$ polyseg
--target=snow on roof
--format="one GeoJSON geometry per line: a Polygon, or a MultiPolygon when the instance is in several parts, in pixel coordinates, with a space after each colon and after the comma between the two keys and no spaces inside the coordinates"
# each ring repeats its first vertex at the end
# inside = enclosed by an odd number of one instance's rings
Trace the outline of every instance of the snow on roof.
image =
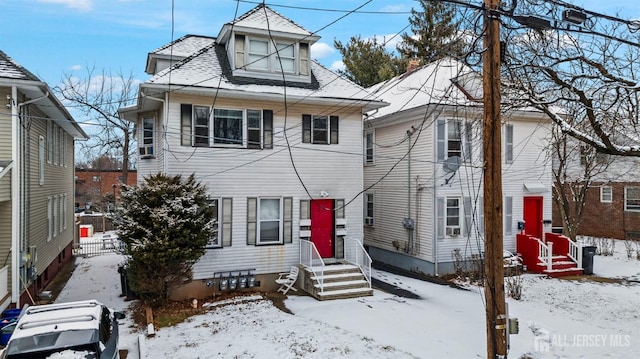
{"type": "Polygon", "coordinates": [[[40,81],[40,79],[29,71],[20,65],[16,62],[4,52],[0,50],[0,78],[17,79],[21,80],[25,80],[40,81]]]}
{"type": "MultiPolygon", "coordinates": [[[[286,91],[283,82],[274,80],[263,80],[251,78],[239,78],[231,75],[222,45],[214,44],[203,49],[173,66],[160,72],[145,83],[142,87],[153,85],[168,85],[170,80],[172,86],[185,86],[184,90],[225,90],[242,92],[249,93],[271,94],[284,96],[285,92],[287,96],[302,97],[310,99],[329,99],[349,101],[354,100],[376,102],[381,106],[385,104],[372,97],[368,91],[352,82],[345,79],[315,61],[311,61],[311,69],[315,82],[308,84],[287,82],[286,91]]],[[[174,87],[172,91],[178,91],[174,87]]]]}
{"type": "Polygon", "coordinates": [[[472,69],[458,61],[450,58],[446,58],[425,65],[410,72],[398,76],[369,88],[373,96],[390,104],[371,116],[375,119],[390,114],[431,104],[456,105],[478,105],[478,102],[474,101],[458,87],[454,85],[453,80],[472,73],[472,69]]]}
{"type": "Polygon", "coordinates": [[[260,4],[253,9],[241,16],[237,19],[224,25],[232,25],[235,27],[242,27],[294,34],[307,36],[311,36],[313,34],[308,31],[288,18],[280,14],[263,4],[260,4]]]}
{"type": "Polygon", "coordinates": [[[206,36],[188,34],[182,37],[151,52],[150,54],[172,56],[184,58],[189,56],[201,49],[215,42],[215,38],[206,36]]]}

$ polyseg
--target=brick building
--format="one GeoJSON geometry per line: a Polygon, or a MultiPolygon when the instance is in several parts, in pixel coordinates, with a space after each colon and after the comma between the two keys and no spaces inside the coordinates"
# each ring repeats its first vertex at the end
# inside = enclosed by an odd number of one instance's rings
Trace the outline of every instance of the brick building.
{"type": "MultiPolygon", "coordinates": [[[[640,239],[640,182],[594,182],[588,190],[586,202],[578,232],[581,235],[622,239],[640,239]]],[[[562,222],[557,204],[553,203],[553,226],[562,227],[562,222]]]]}
{"type": "MultiPolygon", "coordinates": [[[[75,191],[75,207],[86,208],[101,201],[101,199],[110,194],[118,198],[119,189],[123,181],[122,170],[102,170],[84,169],[76,168],[75,173],[76,188],[75,191]]],[[[129,170],[127,181],[128,186],[137,184],[137,170],[129,170]]]]}

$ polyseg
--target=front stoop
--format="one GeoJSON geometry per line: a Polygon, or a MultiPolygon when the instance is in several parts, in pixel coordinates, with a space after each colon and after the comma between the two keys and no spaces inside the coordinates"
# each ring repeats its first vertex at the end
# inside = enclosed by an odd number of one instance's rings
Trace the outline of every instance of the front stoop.
{"type": "MultiPolygon", "coordinates": [[[[311,268],[301,266],[302,271],[300,272],[302,277],[299,279],[302,289],[318,300],[324,300],[353,298],[373,295],[373,291],[370,287],[359,267],[351,264],[333,264],[324,267],[323,284],[324,291],[320,289],[319,278],[315,276],[311,268]]],[[[321,268],[315,267],[317,273],[321,268]]]]}
{"type": "Polygon", "coordinates": [[[548,276],[556,278],[557,277],[579,275],[583,275],[583,269],[577,267],[576,263],[572,261],[569,257],[560,255],[554,255],[552,258],[552,269],[550,270],[547,269],[545,264],[540,262],[538,263],[538,267],[540,272],[548,275],[548,276]]]}

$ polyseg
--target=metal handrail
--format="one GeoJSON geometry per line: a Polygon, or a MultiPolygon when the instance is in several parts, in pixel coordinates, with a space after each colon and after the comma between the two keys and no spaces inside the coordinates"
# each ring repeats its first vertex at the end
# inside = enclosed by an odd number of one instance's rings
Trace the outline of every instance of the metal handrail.
{"type": "Polygon", "coordinates": [[[362,244],[359,240],[352,238],[345,238],[344,242],[345,244],[344,256],[346,261],[358,266],[363,273],[369,285],[369,288],[371,288],[371,268],[372,260],[364,248],[362,244]]]}
{"type": "Polygon", "coordinates": [[[320,292],[323,292],[324,286],[323,284],[325,264],[313,242],[308,240],[302,239],[298,242],[300,242],[300,263],[312,271],[317,280],[320,287],[320,292]]]}

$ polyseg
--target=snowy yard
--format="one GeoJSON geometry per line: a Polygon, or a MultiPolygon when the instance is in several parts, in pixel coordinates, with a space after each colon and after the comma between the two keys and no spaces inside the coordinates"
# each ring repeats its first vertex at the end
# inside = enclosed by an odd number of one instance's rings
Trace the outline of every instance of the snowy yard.
{"type": "MultiPolygon", "coordinates": [[[[213,303],[208,313],[191,317],[186,323],[158,330],[155,337],[146,339],[146,358],[442,358],[453,359],[482,358],[486,357],[485,342],[484,301],[482,288],[470,287],[466,291],[375,270],[373,277],[418,294],[422,299],[405,299],[377,290],[372,297],[321,302],[307,296],[289,296],[284,305],[295,315],[282,312],[260,296],[248,296],[224,303],[213,303]]],[[[621,244],[613,257],[595,256],[594,270],[597,275],[631,280],[622,284],[550,279],[536,275],[525,275],[523,297],[520,301],[508,299],[510,315],[519,318],[520,334],[510,336],[511,343],[510,358],[520,358],[525,355],[532,358],[640,358],[640,261],[627,259],[621,244]]],[[[116,266],[124,259],[120,255],[112,254],[89,258],[78,258],[76,270],[58,298],[58,302],[95,298],[118,310],[126,310],[129,304],[120,297],[120,284],[116,266]]],[[[120,327],[120,348],[130,350],[127,359],[138,359],[138,332],[133,331],[128,317],[120,327]]]]}

